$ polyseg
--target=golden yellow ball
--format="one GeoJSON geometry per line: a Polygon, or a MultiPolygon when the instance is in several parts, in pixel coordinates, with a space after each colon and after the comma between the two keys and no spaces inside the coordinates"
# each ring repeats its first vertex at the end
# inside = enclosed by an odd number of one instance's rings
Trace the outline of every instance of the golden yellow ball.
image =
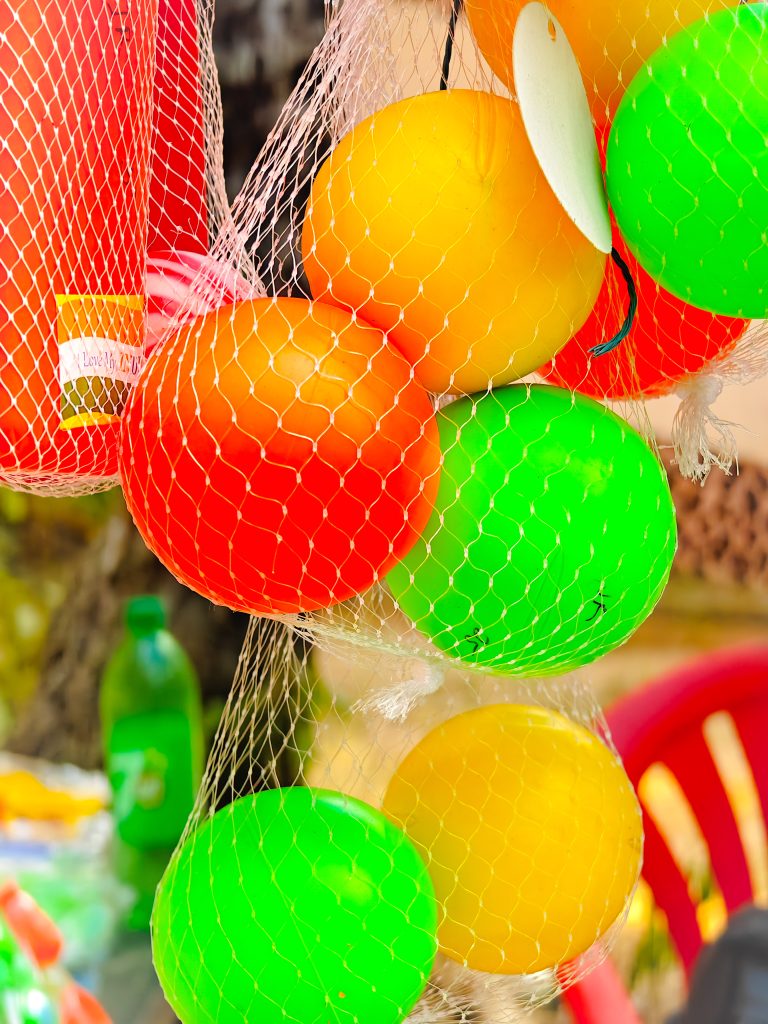
{"type": "Polygon", "coordinates": [[[444,955],[480,971],[502,974],[528,974],[565,963],[587,950],[621,914],[638,879],[642,852],[642,818],[637,798],[619,760],[597,736],[562,715],[546,708],[501,704],[470,711],[450,719],[427,735],[403,760],[389,783],[383,805],[384,812],[408,834],[428,864],[442,913],[438,942],[444,955]]]}
{"type": "Polygon", "coordinates": [[[540,367],[562,348],[588,317],[601,287],[606,259],[574,226],[547,183],[528,141],[517,104],[482,91],[456,90],[422,95],[389,106],[354,128],[337,146],[313,182],[303,230],[303,263],[314,297],[356,311],[361,318],[381,328],[414,365],[417,378],[432,392],[470,393],[511,382],[540,367]]]}

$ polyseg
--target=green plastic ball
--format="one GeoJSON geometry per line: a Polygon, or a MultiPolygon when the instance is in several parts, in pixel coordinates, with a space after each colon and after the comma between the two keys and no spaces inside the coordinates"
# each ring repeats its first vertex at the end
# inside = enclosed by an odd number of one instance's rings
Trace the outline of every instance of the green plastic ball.
{"type": "Polygon", "coordinates": [[[753,3],[718,12],[677,33],[649,59],[633,79],[615,115],[607,150],[607,188],[616,219],[626,242],[645,270],[664,288],[693,305],[722,315],[764,319],[768,311],[768,3],[753,3]]]}
{"type": "Polygon", "coordinates": [[[622,419],[595,402],[556,387],[515,385],[479,396],[463,398],[446,407],[438,416],[443,462],[439,493],[432,517],[419,542],[386,578],[400,607],[439,649],[471,664],[517,676],[549,675],[588,663],[623,643],[650,613],[666,585],[676,545],[675,514],[665,473],[645,441],[622,419]]]}
{"type": "Polygon", "coordinates": [[[169,1003],[184,1024],[354,1024],[362,1021],[401,1024],[425,988],[436,952],[437,907],[427,870],[410,840],[379,812],[358,800],[333,792],[296,787],[241,798],[206,820],[178,849],[159,887],[153,915],[153,952],[156,969],[169,1003]]]}

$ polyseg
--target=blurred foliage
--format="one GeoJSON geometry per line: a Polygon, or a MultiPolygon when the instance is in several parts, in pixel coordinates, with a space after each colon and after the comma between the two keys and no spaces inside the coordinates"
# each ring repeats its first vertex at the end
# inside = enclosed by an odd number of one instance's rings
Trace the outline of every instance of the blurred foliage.
{"type": "MultiPolygon", "coordinates": [[[[630,970],[629,981],[630,990],[634,990],[643,978],[648,976],[657,978],[666,971],[679,965],[679,958],[669,932],[666,916],[656,905],[649,890],[646,900],[641,902],[643,908],[642,932],[630,970]]],[[[712,871],[708,869],[687,870],[689,893],[696,907],[697,920],[705,943],[714,941],[724,929],[727,921],[727,909],[712,871]]]]}
{"type": "Polygon", "coordinates": [[[654,906],[651,906],[645,929],[637,948],[630,972],[629,982],[630,990],[634,989],[643,977],[649,975],[654,976],[676,965],[678,961],[676,952],[670,938],[664,914],[654,906]]]}
{"type": "Polygon", "coordinates": [[[44,646],[51,614],[64,600],[68,587],[72,585],[76,558],[108,518],[122,512],[122,498],[118,489],[82,497],[55,498],[30,495],[0,487],[0,732],[5,732],[14,713],[33,691],[38,679],[44,646]]]}

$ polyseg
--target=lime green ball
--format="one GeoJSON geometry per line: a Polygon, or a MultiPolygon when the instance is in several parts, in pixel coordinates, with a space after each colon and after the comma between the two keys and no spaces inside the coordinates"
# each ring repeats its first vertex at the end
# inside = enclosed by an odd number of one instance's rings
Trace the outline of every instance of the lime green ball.
{"type": "Polygon", "coordinates": [[[357,800],[334,792],[296,787],[240,798],[208,819],[180,846],[158,889],[152,923],[154,963],[167,999],[183,1024],[332,1024],[401,1024],[425,988],[436,952],[437,910],[431,880],[416,850],[404,834],[376,810],[357,800]]]}
{"type": "Polygon", "coordinates": [[[555,674],[586,664],[623,643],[650,613],[666,585],[676,545],[675,514],[666,476],[653,451],[625,421],[592,400],[555,387],[515,385],[479,396],[463,398],[446,407],[438,416],[443,462],[439,492],[430,522],[414,548],[386,577],[400,607],[438,648],[468,663],[518,676],[555,674]]]}
{"type": "Polygon", "coordinates": [[[718,12],[677,33],[649,59],[633,79],[615,115],[607,150],[607,186],[616,219],[628,245],[643,267],[659,284],[683,300],[714,313],[749,318],[768,316],[768,69],[768,3],[753,3],[718,12]]]}

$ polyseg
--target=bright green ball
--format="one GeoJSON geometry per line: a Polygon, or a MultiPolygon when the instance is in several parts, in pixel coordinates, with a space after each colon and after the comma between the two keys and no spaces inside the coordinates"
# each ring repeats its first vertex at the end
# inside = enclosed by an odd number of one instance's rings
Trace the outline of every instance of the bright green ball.
{"type": "Polygon", "coordinates": [[[623,97],[612,126],[607,153],[607,186],[616,219],[628,245],[643,267],[664,288],[693,305],[719,314],[760,319],[768,315],[768,16],[768,3],[753,3],[724,10],[699,21],[670,38],[639,71],[623,97]]]}
{"type": "Polygon", "coordinates": [[[359,1022],[401,1024],[425,988],[436,952],[437,907],[427,870],[409,839],[378,811],[355,799],[333,792],[296,787],[241,798],[206,820],[177,851],[158,890],[152,921],[154,964],[169,1003],[184,1024],[355,1024],[359,1022]]]}
{"type": "Polygon", "coordinates": [[[628,424],[596,402],[555,387],[517,385],[451,403],[437,416],[444,459],[438,496],[430,522],[415,547],[386,577],[402,610],[437,647],[471,664],[520,676],[560,673],[590,662],[623,643],[650,613],[666,585],[676,545],[675,514],[665,473],[648,445],[628,424]]]}

